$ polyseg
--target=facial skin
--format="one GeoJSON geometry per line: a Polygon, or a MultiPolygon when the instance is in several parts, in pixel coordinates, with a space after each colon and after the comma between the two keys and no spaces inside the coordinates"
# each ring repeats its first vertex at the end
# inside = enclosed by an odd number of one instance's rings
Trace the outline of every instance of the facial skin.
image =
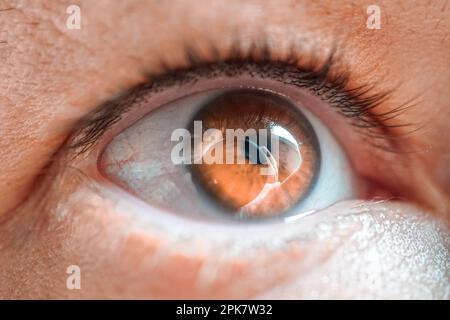
{"type": "Polygon", "coordinates": [[[342,5],[340,1],[211,1],[206,5],[191,1],[76,1],[81,8],[82,29],[68,31],[66,8],[73,3],[62,1],[0,1],[0,164],[0,298],[401,298],[449,298],[450,270],[448,222],[450,218],[450,146],[446,138],[450,117],[448,85],[450,81],[450,13],[447,1],[376,1],[381,9],[381,30],[371,30],[366,27],[366,7],[374,2],[352,1],[342,5]],[[343,59],[350,70],[352,85],[375,82],[381,90],[395,89],[389,99],[378,108],[381,113],[413,100],[412,106],[398,116],[402,122],[420,124],[415,132],[399,128],[398,133],[405,133],[402,143],[414,152],[387,156],[383,162],[398,161],[397,174],[404,179],[386,177],[386,185],[397,183],[402,189],[403,201],[377,203],[357,201],[342,202],[296,223],[255,226],[232,226],[192,221],[149,207],[112,184],[94,181],[81,164],[89,160],[72,161],[63,148],[80,119],[108,99],[144,81],[146,70],[159,70],[161,58],[169,65],[176,66],[185,64],[181,49],[187,43],[202,49],[210,42],[224,52],[237,33],[243,38],[272,37],[276,48],[286,48],[299,37],[305,45],[328,52],[336,39],[346,40],[343,59]],[[66,268],[71,265],[81,266],[81,290],[68,290],[66,268]]]}

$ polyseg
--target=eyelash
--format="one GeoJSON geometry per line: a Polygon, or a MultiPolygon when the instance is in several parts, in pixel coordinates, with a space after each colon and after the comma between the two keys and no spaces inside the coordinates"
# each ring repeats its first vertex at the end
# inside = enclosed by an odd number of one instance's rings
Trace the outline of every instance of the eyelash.
{"type": "Polygon", "coordinates": [[[75,137],[68,146],[77,155],[85,153],[95,144],[105,131],[120,120],[123,113],[127,110],[142,96],[151,92],[155,93],[167,87],[193,82],[200,77],[207,78],[222,75],[232,76],[249,70],[251,74],[257,74],[262,77],[269,77],[287,85],[291,85],[308,90],[337,109],[340,114],[350,120],[351,124],[363,134],[371,145],[386,151],[399,152],[398,146],[394,146],[396,136],[389,129],[410,125],[391,122],[409,106],[402,106],[377,115],[374,111],[378,106],[388,100],[393,91],[381,92],[375,92],[375,85],[365,85],[353,88],[348,88],[350,76],[350,71],[338,71],[336,49],[331,50],[324,63],[320,64],[317,59],[313,59],[306,64],[300,60],[301,54],[295,49],[291,49],[290,53],[285,59],[274,59],[270,46],[266,43],[259,47],[253,45],[246,53],[237,42],[231,49],[225,58],[220,57],[216,48],[211,45],[210,50],[213,60],[206,59],[192,48],[185,47],[186,65],[174,68],[161,61],[161,70],[157,73],[146,72],[149,81],[127,90],[114,99],[106,102],[80,121],[77,127],[75,137]]]}

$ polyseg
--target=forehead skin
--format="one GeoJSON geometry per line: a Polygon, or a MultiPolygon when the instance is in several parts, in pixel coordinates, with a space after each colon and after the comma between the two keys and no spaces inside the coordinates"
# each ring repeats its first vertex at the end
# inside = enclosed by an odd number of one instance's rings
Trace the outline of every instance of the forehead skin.
{"type": "Polygon", "coordinates": [[[339,1],[210,1],[208,6],[193,5],[193,1],[75,1],[81,6],[82,30],[67,30],[65,24],[67,16],[66,7],[74,1],[16,1],[0,0],[0,152],[0,214],[11,211],[26,198],[39,174],[48,163],[50,157],[63,143],[77,119],[120,90],[136,84],[142,80],[143,71],[154,68],[161,56],[173,64],[183,63],[180,48],[187,43],[198,45],[213,40],[219,45],[229,45],[236,33],[243,37],[264,32],[281,44],[294,34],[308,43],[314,42],[328,48],[335,37],[345,39],[349,64],[356,75],[354,82],[382,79],[387,88],[401,84],[392,101],[403,102],[421,92],[421,105],[405,115],[407,120],[424,119],[434,123],[415,137],[419,146],[427,148],[429,141],[433,141],[433,148],[426,156],[419,156],[422,166],[429,166],[429,177],[443,190],[450,188],[446,166],[449,161],[448,143],[442,138],[442,130],[447,130],[450,98],[448,94],[450,50],[450,16],[446,1],[376,1],[381,8],[382,30],[367,30],[366,25],[366,8],[374,1],[350,1],[343,4],[339,1]]]}

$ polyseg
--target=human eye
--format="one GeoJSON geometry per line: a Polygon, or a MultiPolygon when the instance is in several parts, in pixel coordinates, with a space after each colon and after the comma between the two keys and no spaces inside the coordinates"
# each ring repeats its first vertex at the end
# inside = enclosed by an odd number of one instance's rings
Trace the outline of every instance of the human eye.
{"type": "Polygon", "coordinates": [[[326,128],[312,114],[304,115],[284,98],[261,90],[246,90],[229,88],[225,93],[214,91],[181,98],[157,109],[113,139],[103,154],[99,164],[105,176],[117,181],[150,204],[174,210],[182,214],[197,213],[208,217],[215,212],[237,218],[286,216],[285,212],[293,211],[303,213],[322,208],[346,197],[351,198],[353,191],[351,172],[344,154],[326,128]],[[133,151],[124,146],[136,146],[133,151]],[[169,143],[174,140],[179,143],[169,143]]]}
{"type": "Polygon", "coordinates": [[[344,6],[340,1],[207,1],[124,1],[77,1],[75,16],[65,16],[67,3],[11,1],[0,6],[0,57],[4,63],[0,65],[1,172],[0,195],[0,298],[191,298],[298,298],[449,298],[449,217],[450,210],[449,145],[445,137],[449,126],[448,7],[438,1],[411,4],[391,2],[370,5],[360,0],[344,6]],[[72,19],[81,21],[74,30],[66,24],[72,19]],[[379,25],[370,25],[377,13],[379,25]]]}
{"type": "Polygon", "coordinates": [[[397,196],[394,184],[391,189],[380,192],[383,181],[378,173],[377,158],[394,146],[387,131],[396,125],[394,113],[378,117],[373,109],[386,98],[387,93],[373,92],[366,87],[352,88],[347,86],[349,75],[344,71],[337,72],[334,51],[320,63],[318,59],[303,64],[297,60],[271,59],[269,49],[265,47],[259,50],[266,53],[264,59],[256,58],[251,53],[210,61],[201,61],[199,57],[188,66],[167,70],[120,98],[115,104],[116,113],[108,117],[100,113],[75,137],[72,147],[79,154],[93,149],[96,159],[91,166],[103,180],[124,190],[151,206],[185,217],[222,221],[229,218],[233,220],[270,220],[293,221],[344,200],[384,198],[397,196]],[[107,138],[98,140],[100,123],[114,124],[105,129],[107,138]]]}

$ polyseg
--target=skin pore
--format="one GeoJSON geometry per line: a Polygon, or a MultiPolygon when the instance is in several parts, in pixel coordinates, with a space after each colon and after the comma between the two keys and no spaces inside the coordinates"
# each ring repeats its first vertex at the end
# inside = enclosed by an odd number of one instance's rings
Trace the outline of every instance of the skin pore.
{"type": "Polygon", "coordinates": [[[0,1],[0,164],[0,298],[288,298],[449,298],[449,243],[448,222],[450,218],[450,146],[446,138],[450,116],[448,85],[450,81],[450,15],[448,1],[376,1],[381,9],[381,30],[371,30],[366,27],[368,1],[273,1],[210,1],[207,6],[193,1],[76,1],[81,9],[82,29],[69,31],[66,27],[68,1],[0,1]],[[394,89],[388,100],[379,105],[379,113],[404,105],[410,106],[396,117],[402,123],[418,124],[413,128],[395,128],[408,152],[386,154],[376,167],[381,171],[384,163],[395,163],[395,177],[384,176],[384,185],[401,189],[402,201],[376,203],[359,201],[342,202],[296,223],[255,226],[232,226],[193,221],[169,215],[161,210],[150,208],[116,186],[98,182],[84,170],[84,162],[93,161],[94,153],[73,161],[64,147],[79,120],[107,100],[144,81],[148,72],[162,72],[161,62],[178,67],[186,64],[183,48],[188,45],[203,53],[212,41],[219,53],[225,55],[237,36],[254,42],[263,37],[270,37],[274,55],[284,55],[293,42],[315,50],[321,57],[331,50],[337,39],[344,44],[342,60],[351,71],[350,84],[354,87],[367,83],[375,84],[380,91],[394,89]],[[71,265],[81,266],[82,290],[68,290],[66,268],[71,265]]]}

